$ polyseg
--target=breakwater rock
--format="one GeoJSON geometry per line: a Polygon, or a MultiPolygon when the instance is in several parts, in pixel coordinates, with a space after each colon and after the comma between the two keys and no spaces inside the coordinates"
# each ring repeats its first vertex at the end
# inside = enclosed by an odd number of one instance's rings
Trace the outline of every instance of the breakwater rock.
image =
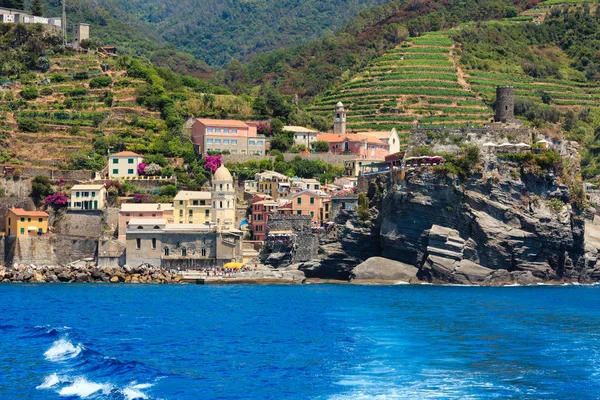
{"type": "Polygon", "coordinates": [[[141,266],[136,268],[108,268],[102,269],[84,264],[79,265],[63,266],[46,266],[24,265],[16,265],[9,269],[0,267],[0,282],[5,283],[19,283],[24,282],[39,283],[50,282],[48,283],[69,282],[128,283],[154,283],[161,284],[181,282],[182,276],[180,272],[145,266],[141,266]]]}

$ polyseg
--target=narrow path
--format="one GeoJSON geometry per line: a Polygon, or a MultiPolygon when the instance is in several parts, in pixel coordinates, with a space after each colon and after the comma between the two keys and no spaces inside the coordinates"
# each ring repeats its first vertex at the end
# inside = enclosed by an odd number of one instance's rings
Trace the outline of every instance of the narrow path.
{"type": "Polygon", "coordinates": [[[459,62],[455,56],[456,45],[454,42],[449,53],[450,60],[452,61],[457,73],[458,83],[462,86],[464,90],[470,93],[479,101],[483,102],[483,98],[479,95],[472,91],[471,87],[466,80],[465,76],[466,76],[463,70],[460,66],[459,62]]]}

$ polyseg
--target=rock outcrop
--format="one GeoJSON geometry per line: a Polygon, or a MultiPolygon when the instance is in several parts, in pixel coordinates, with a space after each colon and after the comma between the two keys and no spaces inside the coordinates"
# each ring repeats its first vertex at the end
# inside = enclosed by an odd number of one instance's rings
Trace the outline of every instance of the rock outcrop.
{"type": "Polygon", "coordinates": [[[418,269],[414,266],[380,257],[371,257],[353,269],[351,274],[352,282],[357,283],[373,282],[374,283],[387,283],[404,282],[409,283],[418,281],[417,275],[418,269]]]}

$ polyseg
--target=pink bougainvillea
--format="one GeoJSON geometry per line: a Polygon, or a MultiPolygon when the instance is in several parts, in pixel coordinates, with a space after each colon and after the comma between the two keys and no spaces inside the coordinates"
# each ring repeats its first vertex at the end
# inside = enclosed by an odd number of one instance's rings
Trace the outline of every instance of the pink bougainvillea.
{"type": "Polygon", "coordinates": [[[257,124],[257,133],[261,135],[270,136],[272,135],[272,128],[269,122],[261,122],[257,124]]]}
{"type": "Polygon", "coordinates": [[[209,170],[214,174],[218,168],[222,165],[222,157],[219,153],[219,155],[213,156],[207,155],[205,156],[205,160],[204,169],[209,170]]]}
{"type": "Polygon", "coordinates": [[[147,194],[135,194],[133,199],[134,203],[149,203],[150,201],[151,200],[149,195],[147,194]]]}
{"type": "Polygon", "coordinates": [[[55,207],[63,207],[67,206],[68,201],[68,197],[63,193],[62,192],[58,192],[56,193],[48,196],[44,199],[44,203],[55,207]]]}
{"type": "Polygon", "coordinates": [[[148,165],[142,162],[143,163],[138,164],[137,170],[139,175],[144,175],[145,170],[147,166],[148,165]]]}

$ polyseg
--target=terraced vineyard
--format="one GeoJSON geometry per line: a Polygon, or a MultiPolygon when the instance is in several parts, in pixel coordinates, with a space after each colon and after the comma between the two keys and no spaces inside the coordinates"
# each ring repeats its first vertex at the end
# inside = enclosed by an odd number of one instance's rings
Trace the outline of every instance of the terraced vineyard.
{"type": "Polygon", "coordinates": [[[124,71],[102,71],[101,64],[105,61],[98,56],[86,55],[60,56],[50,59],[51,67],[45,74],[30,73],[21,77],[18,82],[4,82],[5,90],[0,102],[0,138],[8,144],[13,154],[4,153],[1,160],[36,165],[57,165],[71,153],[92,148],[93,139],[98,136],[108,136],[114,133],[121,137],[125,135],[129,138],[128,143],[134,145],[136,141],[142,141],[153,129],[157,132],[162,123],[158,113],[148,111],[138,106],[135,101],[135,90],[144,81],[127,78],[124,71]],[[109,76],[103,80],[93,79],[101,76],[109,76]]]}
{"type": "Polygon", "coordinates": [[[453,55],[453,41],[447,32],[427,33],[420,37],[412,38],[395,49],[374,60],[368,67],[334,93],[328,93],[307,110],[330,117],[338,101],[342,101],[348,111],[347,125],[348,131],[384,131],[396,128],[403,142],[407,144],[409,132],[413,124],[454,127],[467,125],[476,126],[482,125],[489,121],[492,115],[492,110],[470,91],[462,78],[462,72],[456,67],[453,55]]]}

